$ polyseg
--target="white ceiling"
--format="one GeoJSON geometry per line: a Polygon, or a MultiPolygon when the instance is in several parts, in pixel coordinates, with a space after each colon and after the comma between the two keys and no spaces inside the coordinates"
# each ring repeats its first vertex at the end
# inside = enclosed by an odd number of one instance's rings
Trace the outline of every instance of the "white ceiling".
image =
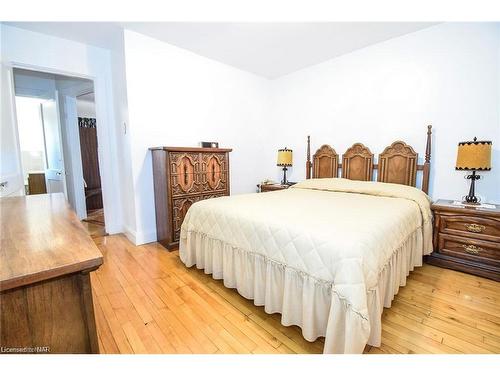
{"type": "Polygon", "coordinates": [[[11,22],[10,25],[78,41],[105,48],[115,48],[120,41],[122,28],[127,28],[188,50],[198,54],[255,74],[272,79],[333,58],[367,46],[435,25],[435,23],[411,22],[338,22],[316,23],[204,23],[182,22],[153,22],[105,23],[89,22],[63,23],[41,22],[11,22]]]}
{"type": "Polygon", "coordinates": [[[109,49],[115,48],[120,44],[122,28],[120,24],[109,22],[2,22],[6,25],[25,29],[79,42],[109,49]]]}

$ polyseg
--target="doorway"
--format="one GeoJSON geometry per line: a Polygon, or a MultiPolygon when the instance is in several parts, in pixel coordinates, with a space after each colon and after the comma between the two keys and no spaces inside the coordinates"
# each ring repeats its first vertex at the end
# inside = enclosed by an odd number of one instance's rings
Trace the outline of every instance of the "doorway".
{"type": "Polygon", "coordinates": [[[29,70],[13,68],[16,114],[21,167],[24,181],[24,194],[63,193],[81,220],[91,223],[93,232],[98,231],[100,235],[105,234],[105,226],[96,129],[98,122],[95,110],[94,85],[92,80],[29,70]]]}
{"type": "Polygon", "coordinates": [[[97,126],[94,92],[90,91],[76,97],[80,147],[84,184],[86,209],[87,217],[83,220],[86,224],[88,232],[92,235],[102,235],[102,230],[105,224],[104,219],[101,181],[98,157],[98,149],[97,126]]]}
{"type": "Polygon", "coordinates": [[[43,119],[44,103],[46,100],[34,97],[30,97],[16,96],[15,100],[17,109],[18,119],[19,149],[20,147],[24,192],[26,195],[43,194],[50,192],[51,186],[55,191],[58,186],[48,184],[46,178],[47,156],[45,151],[47,146],[45,142],[43,119]]]}

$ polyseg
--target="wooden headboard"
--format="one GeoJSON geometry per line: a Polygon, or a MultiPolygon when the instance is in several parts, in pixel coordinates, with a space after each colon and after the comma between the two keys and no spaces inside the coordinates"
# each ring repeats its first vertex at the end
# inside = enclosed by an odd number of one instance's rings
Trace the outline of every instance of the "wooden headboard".
{"type": "Polygon", "coordinates": [[[431,142],[432,128],[431,124],[427,128],[427,137],[424,164],[418,164],[418,155],[411,146],[402,141],[395,141],[378,155],[378,164],[374,164],[374,155],[369,148],[360,143],[356,143],[347,150],[342,156],[343,161],[339,162],[339,156],[331,146],[323,145],[315,153],[311,162],[310,141],[310,136],[307,137],[307,147],[306,178],[325,178],[338,177],[340,168],[342,171],[341,176],[348,179],[367,181],[371,181],[373,177],[373,170],[378,170],[378,182],[385,182],[416,186],[416,179],[417,171],[423,171],[422,185],[421,189],[428,194],[429,185],[431,150],[431,142]]]}

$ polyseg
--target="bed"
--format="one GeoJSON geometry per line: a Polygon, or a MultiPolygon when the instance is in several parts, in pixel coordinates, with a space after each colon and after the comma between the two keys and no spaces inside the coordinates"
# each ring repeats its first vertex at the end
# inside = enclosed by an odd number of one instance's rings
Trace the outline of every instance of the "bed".
{"type": "Polygon", "coordinates": [[[281,312],[281,324],[300,326],[305,340],[312,341],[325,336],[324,353],[362,353],[366,345],[381,346],[381,315],[384,307],[390,307],[391,302],[413,268],[422,265],[422,257],[432,252],[432,217],[428,192],[430,167],[431,129],[429,125],[424,165],[417,164],[418,156],[412,147],[401,141],[396,141],[379,155],[378,164],[373,164],[373,155],[367,147],[358,143],[344,153],[341,160],[331,146],[321,145],[311,161],[309,136],[307,147],[306,180],[286,190],[256,194],[245,194],[202,201],[191,205],[182,225],[179,252],[180,258],[187,267],[197,266],[216,279],[222,279],[227,288],[236,288],[243,297],[253,300],[255,305],[263,306],[267,313],[281,312]],[[422,189],[416,188],[416,175],[419,170],[423,172],[422,189]],[[373,170],[377,170],[377,181],[373,181],[373,170]]]}

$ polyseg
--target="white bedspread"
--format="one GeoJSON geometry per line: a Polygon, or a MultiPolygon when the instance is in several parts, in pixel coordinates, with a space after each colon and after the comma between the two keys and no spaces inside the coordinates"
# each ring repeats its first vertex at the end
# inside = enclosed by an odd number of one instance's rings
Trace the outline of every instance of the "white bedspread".
{"type": "Polygon", "coordinates": [[[181,229],[180,258],[189,267],[195,265],[223,281],[227,287],[236,288],[241,295],[254,301],[255,305],[264,305],[267,313],[282,312],[282,325],[300,325],[304,337],[311,342],[321,335],[325,337],[324,353],[361,353],[366,344],[380,345],[382,308],[389,306],[399,287],[403,285],[410,270],[422,264],[422,256],[432,251],[432,231],[430,201],[426,194],[415,188],[401,185],[340,179],[311,179],[298,184],[287,190],[257,194],[238,195],[201,201],[192,205],[185,218],[181,229]]]}

